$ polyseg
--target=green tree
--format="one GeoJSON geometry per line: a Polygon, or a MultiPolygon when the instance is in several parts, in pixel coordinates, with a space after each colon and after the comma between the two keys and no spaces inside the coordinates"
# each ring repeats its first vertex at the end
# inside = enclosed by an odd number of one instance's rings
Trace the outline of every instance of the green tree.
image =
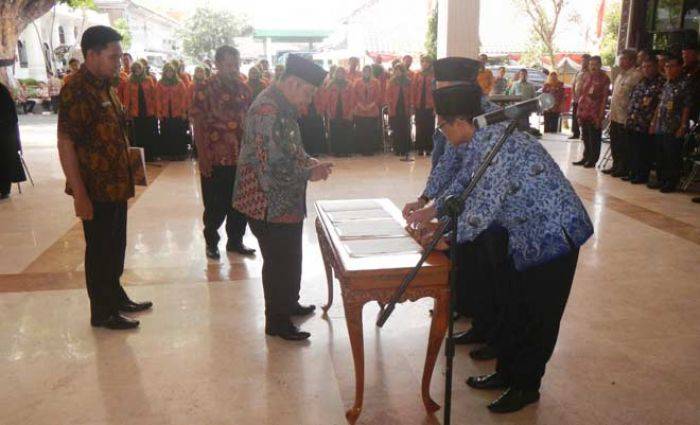
{"type": "Polygon", "coordinates": [[[132,41],[132,37],[131,32],[129,26],[127,22],[124,18],[118,18],[114,23],[114,28],[119,32],[122,37],[122,41],[121,43],[124,50],[126,51],[130,49],[132,41]]]}
{"type": "Polygon", "coordinates": [[[543,50],[550,60],[553,67],[555,65],[556,41],[557,30],[565,9],[568,4],[569,0],[511,0],[515,6],[523,11],[530,20],[531,28],[536,39],[531,45],[531,49],[533,54],[538,50],[543,50]]]}
{"type": "MultiPolygon", "coordinates": [[[[31,22],[47,13],[52,7],[58,3],[64,3],[74,7],[94,7],[93,0],[16,0],[10,1],[4,0],[0,0],[0,65],[6,65],[14,60],[19,35],[31,22]]],[[[0,80],[6,81],[5,68],[0,67],[0,80]]]]}
{"type": "Polygon", "coordinates": [[[244,18],[238,17],[227,11],[208,9],[210,8],[198,8],[195,12],[193,16],[186,21],[184,27],[180,32],[183,42],[183,49],[188,56],[201,60],[208,57],[212,57],[216,49],[224,44],[235,46],[234,37],[249,35],[252,31],[252,27],[249,26],[244,18]]]}
{"type": "Polygon", "coordinates": [[[618,41],[621,19],[621,2],[616,1],[609,5],[604,18],[603,33],[603,37],[600,48],[602,63],[606,66],[610,66],[614,65],[617,54],[618,41]]]}
{"type": "Polygon", "coordinates": [[[438,8],[437,3],[429,17],[428,22],[428,26],[426,34],[425,47],[426,53],[433,58],[437,58],[437,44],[438,22],[438,8]]]}

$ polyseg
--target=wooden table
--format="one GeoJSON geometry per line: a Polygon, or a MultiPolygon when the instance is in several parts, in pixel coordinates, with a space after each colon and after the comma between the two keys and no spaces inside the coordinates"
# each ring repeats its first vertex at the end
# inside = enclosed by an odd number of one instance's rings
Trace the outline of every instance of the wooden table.
{"type": "MultiPolygon", "coordinates": [[[[407,274],[420,258],[420,254],[416,253],[379,255],[359,258],[351,256],[345,248],[327,212],[318,205],[324,201],[319,201],[315,205],[318,216],[316,220],[317,233],[326,271],[328,287],[328,302],[322,309],[327,312],[333,301],[333,275],[339,280],[355,368],[356,387],[354,406],[346,412],[346,417],[350,423],[354,423],[361,413],[364,389],[364,350],[362,309],[367,302],[376,301],[383,305],[387,304],[391,296],[407,274]]],[[[448,321],[449,299],[448,279],[450,266],[448,257],[440,253],[434,253],[428,258],[423,267],[402,298],[400,302],[413,301],[427,297],[433,297],[435,301],[421,385],[422,399],[427,411],[434,412],[441,407],[432,400],[429,393],[431,380],[440,347],[444,338],[448,321]]],[[[405,223],[398,208],[388,199],[377,200],[392,217],[404,227],[405,223]]]]}

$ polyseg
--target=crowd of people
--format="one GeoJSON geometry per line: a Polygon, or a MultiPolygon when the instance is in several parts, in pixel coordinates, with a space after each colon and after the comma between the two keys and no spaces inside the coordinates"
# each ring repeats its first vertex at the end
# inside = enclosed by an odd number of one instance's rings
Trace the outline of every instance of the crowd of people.
{"type": "Polygon", "coordinates": [[[601,57],[584,55],[581,71],[576,75],[573,86],[573,139],[582,138],[584,143],[583,157],[573,164],[590,168],[595,167],[600,158],[602,134],[605,129],[606,113],[608,109],[609,133],[613,166],[602,171],[606,174],[636,184],[645,184],[652,189],[659,189],[663,194],[677,190],[682,176],[684,156],[688,154],[685,140],[691,130],[691,122],[698,123],[700,92],[700,65],[698,61],[698,47],[696,43],[685,43],[680,55],[667,52],[625,50],[619,57],[620,70],[613,83],[610,91],[611,81],[605,72],[601,70],[601,57]],[[655,171],[656,179],[651,179],[651,169],[655,171]]]}

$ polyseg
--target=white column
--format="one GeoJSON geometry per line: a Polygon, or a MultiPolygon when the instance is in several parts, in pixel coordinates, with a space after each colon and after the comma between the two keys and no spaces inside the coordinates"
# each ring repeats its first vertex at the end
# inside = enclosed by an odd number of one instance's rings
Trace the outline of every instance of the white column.
{"type": "Polygon", "coordinates": [[[466,57],[476,59],[479,53],[479,24],[480,0],[439,0],[438,7],[438,58],[449,56],[455,56],[466,57]]]}

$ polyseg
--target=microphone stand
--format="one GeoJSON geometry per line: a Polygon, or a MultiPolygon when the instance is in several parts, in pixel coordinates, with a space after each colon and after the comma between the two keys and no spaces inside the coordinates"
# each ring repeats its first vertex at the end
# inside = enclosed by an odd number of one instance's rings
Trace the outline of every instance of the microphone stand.
{"type": "Polygon", "coordinates": [[[456,301],[454,296],[457,283],[457,274],[458,270],[457,261],[457,226],[458,220],[464,209],[464,204],[486,172],[493,159],[517,127],[517,120],[512,120],[497,143],[491,149],[472,177],[468,185],[459,196],[452,195],[446,198],[445,203],[446,215],[440,218],[440,223],[433,238],[416,265],[406,276],[391,298],[389,302],[380,312],[376,325],[382,327],[394,310],[396,305],[400,300],[411,283],[416,277],[424,263],[433,251],[447,230],[451,231],[450,242],[450,254],[451,268],[449,276],[449,296],[448,331],[445,350],[446,362],[445,398],[444,407],[444,425],[449,425],[451,418],[452,373],[455,350],[453,338],[454,328],[454,312],[456,301]]]}

